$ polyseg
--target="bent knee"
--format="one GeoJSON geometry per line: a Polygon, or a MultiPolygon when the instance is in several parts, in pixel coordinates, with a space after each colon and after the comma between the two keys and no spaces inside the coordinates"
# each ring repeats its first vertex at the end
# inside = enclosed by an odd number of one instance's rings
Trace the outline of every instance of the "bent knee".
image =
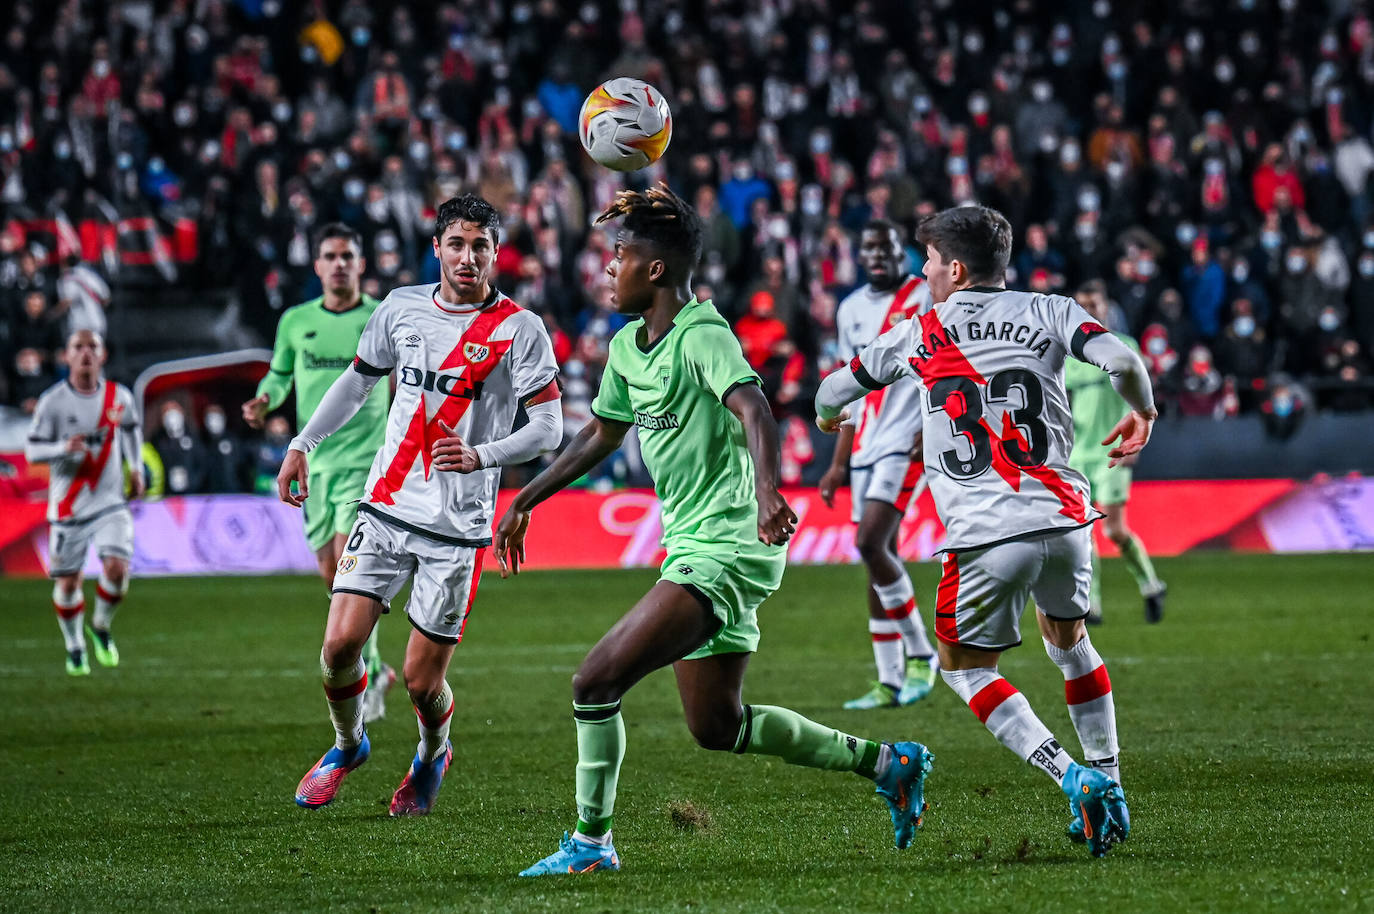
{"type": "Polygon", "coordinates": [[[701,748],[713,751],[728,751],[733,750],[739,738],[742,715],[742,709],[736,709],[733,714],[723,713],[712,714],[708,719],[688,718],[688,728],[696,742],[701,748]]]}

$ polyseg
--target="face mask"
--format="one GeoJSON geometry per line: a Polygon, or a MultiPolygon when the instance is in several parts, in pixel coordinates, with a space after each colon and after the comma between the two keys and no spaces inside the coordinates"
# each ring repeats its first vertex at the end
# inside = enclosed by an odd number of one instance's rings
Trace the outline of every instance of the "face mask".
{"type": "Polygon", "coordinates": [[[1204,41],[1203,35],[1198,30],[1190,30],[1185,37],[1185,46],[1188,52],[1195,55],[1203,51],[1204,41]]]}
{"type": "Polygon", "coordinates": [[[346,198],[351,202],[355,203],[363,198],[366,189],[365,182],[360,179],[349,179],[344,184],[344,193],[346,198]]]}
{"type": "Polygon", "coordinates": [[[967,160],[962,157],[956,156],[950,158],[947,163],[947,172],[952,176],[962,176],[967,174],[968,166],[967,160]]]}
{"type": "Polygon", "coordinates": [[[769,234],[774,238],[778,240],[783,240],[788,236],[789,230],[789,226],[786,218],[777,218],[770,221],[768,226],[769,234]]]}
{"type": "Polygon", "coordinates": [[[1359,261],[1358,268],[1361,275],[1367,278],[1374,277],[1374,258],[1368,257],[1364,257],[1359,261]]]}
{"type": "Polygon", "coordinates": [[[185,425],[184,414],[179,410],[168,410],[163,415],[163,425],[168,434],[173,437],[179,437],[185,433],[185,425]]]}
{"type": "Polygon", "coordinates": [[[419,140],[411,142],[409,149],[409,155],[416,163],[423,163],[428,159],[429,149],[427,144],[419,140]]]}
{"type": "Polygon", "coordinates": [[[1261,245],[1265,248],[1271,250],[1275,249],[1281,245],[1283,240],[1282,236],[1279,232],[1271,231],[1266,231],[1261,234],[1261,245]]]}
{"type": "Polygon", "coordinates": [[[224,432],[226,428],[226,418],[223,413],[216,411],[206,412],[204,419],[204,424],[207,431],[212,435],[218,436],[224,432]]]}
{"type": "Polygon", "coordinates": [[[110,66],[108,62],[103,60],[97,60],[92,67],[92,71],[97,78],[103,78],[109,74],[110,66]]]}
{"type": "Polygon", "coordinates": [[[188,104],[179,104],[174,108],[173,115],[173,119],[177,126],[185,128],[189,126],[193,123],[195,116],[194,108],[188,104]]]}
{"type": "Polygon", "coordinates": [[[1156,271],[1156,265],[1154,261],[1149,259],[1143,259],[1136,262],[1136,271],[1139,276],[1146,278],[1152,277],[1156,271]]]}
{"type": "Polygon", "coordinates": [[[54,144],[53,151],[56,158],[64,160],[70,158],[71,154],[71,148],[70,143],[63,141],[59,141],[54,144]]]}
{"type": "Polygon", "coordinates": [[[1301,255],[1292,255],[1287,258],[1286,263],[1287,270],[1291,273],[1296,274],[1303,272],[1307,265],[1307,261],[1305,257],[1301,255]]]}
{"type": "Polygon", "coordinates": [[[1232,272],[1232,277],[1235,282],[1239,284],[1245,283],[1248,279],[1249,273],[1249,268],[1246,263],[1242,262],[1235,265],[1232,272]]]}
{"type": "Polygon", "coordinates": [[[1233,324],[1233,330],[1236,335],[1243,338],[1247,338],[1253,334],[1256,328],[1256,323],[1254,317],[1247,315],[1243,315],[1236,318],[1233,324]]]}
{"type": "Polygon", "coordinates": [[[809,216],[817,216],[822,212],[823,206],[823,196],[819,193],[813,193],[809,192],[804,192],[802,197],[801,206],[803,213],[809,216]]]}
{"type": "Polygon", "coordinates": [[[1118,183],[1125,177],[1126,171],[1124,164],[1114,161],[1109,163],[1106,168],[1106,173],[1108,180],[1112,183],[1118,183]]]}
{"type": "Polygon", "coordinates": [[[1252,32],[1247,32],[1240,38],[1240,50],[1248,57],[1254,57],[1259,53],[1260,47],[1260,42],[1258,36],[1252,32]]]}
{"type": "Polygon", "coordinates": [[[1052,97],[1052,88],[1048,83],[1038,82],[1032,86],[1032,95],[1035,101],[1042,104],[1047,103],[1052,97]]]}
{"type": "Polygon", "coordinates": [[[276,102],[272,109],[272,118],[279,123],[285,124],[292,118],[292,109],[290,104],[284,100],[276,102]]]}
{"type": "Polygon", "coordinates": [[[1204,167],[1206,174],[1210,176],[1216,176],[1224,173],[1224,165],[1221,160],[1213,158],[1206,161],[1204,167]]]}
{"type": "Polygon", "coordinates": [[[983,48],[983,40],[981,34],[975,31],[972,31],[965,35],[963,42],[964,49],[968,54],[976,56],[982,52],[983,48]]]}
{"type": "Polygon", "coordinates": [[[1223,60],[1217,63],[1214,69],[1214,76],[1221,84],[1228,84],[1234,79],[1235,73],[1234,67],[1229,61],[1223,60]]]}
{"type": "Polygon", "coordinates": [[[360,26],[353,29],[351,35],[353,43],[359,47],[365,46],[370,40],[371,34],[370,29],[360,26]]]}
{"type": "Polygon", "coordinates": [[[1154,337],[1147,343],[1146,348],[1149,353],[1155,356],[1163,355],[1167,348],[1167,340],[1161,337],[1154,337]]]}
{"type": "Polygon", "coordinates": [[[739,181],[746,181],[753,177],[753,171],[751,166],[745,163],[735,165],[733,172],[734,178],[739,181]]]}
{"type": "Polygon", "coordinates": [[[822,32],[818,32],[812,35],[810,45],[813,52],[817,54],[825,54],[829,49],[829,40],[827,35],[822,32]]]}
{"type": "Polygon", "coordinates": [[[1090,212],[1097,211],[1100,205],[1100,194],[1094,189],[1089,189],[1080,192],[1077,198],[1078,206],[1081,211],[1090,212]]]}
{"type": "Polygon", "coordinates": [[[1014,38],[1013,43],[1015,52],[1019,54],[1028,54],[1034,46],[1032,36],[1024,32],[1018,32],[1014,38]]]}
{"type": "Polygon", "coordinates": [[[1060,154],[1061,163],[1065,166],[1071,166],[1076,165],[1080,162],[1081,156],[1081,152],[1077,144],[1067,143],[1061,147],[1060,154]]]}
{"type": "Polygon", "coordinates": [[[460,151],[464,149],[466,145],[466,137],[464,131],[455,130],[448,133],[445,139],[446,148],[452,151],[460,151]]]}
{"type": "Polygon", "coordinates": [[[1335,310],[1327,309],[1320,314],[1318,324],[1323,331],[1329,332],[1333,332],[1339,328],[1341,324],[1340,316],[1335,310]]]}
{"type": "Polygon", "coordinates": [[[988,111],[988,103],[986,97],[979,94],[971,96],[968,104],[969,112],[976,116],[984,114],[988,111]]]}
{"type": "Polygon", "coordinates": [[[1111,4],[1106,0],[1096,0],[1093,5],[1092,10],[1093,14],[1096,18],[1103,19],[1107,18],[1111,12],[1111,4]]]}
{"type": "Polygon", "coordinates": [[[1374,230],[1368,230],[1363,234],[1362,241],[1363,246],[1366,248],[1374,249],[1374,230]]]}
{"type": "Polygon", "coordinates": [[[1070,54],[1068,50],[1064,48],[1055,48],[1051,53],[1051,59],[1053,64],[1061,67],[1067,64],[1070,58],[1070,54]]]}
{"type": "Polygon", "coordinates": [[[1107,76],[1113,80],[1120,80],[1125,77],[1127,70],[1125,63],[1121,61],[1117,60],[1109,64],[1106,69],[1107,76]]]}
{"type": "Polygon", "coordinates": [[[828,134],[821,132],[816,132],[811,135],[810,142],[810,149],[813,155],[820,155],[828,153],[831,147],[831,140],[828,134]]]}
{"type": "Polygon", "coordinates": [[[1197,228],[1190,223],[1179,223],[1176,229],[1176,238],[1180,245],[1185,247],[1191,244],[1197,236],[1197,228]]]}
{"type": "Polygon", "coordinates": [[[343,150],[338,150],[333,155],[333,162],[337,171],[347,171],[351,165],[351,156],[343,150]]]}

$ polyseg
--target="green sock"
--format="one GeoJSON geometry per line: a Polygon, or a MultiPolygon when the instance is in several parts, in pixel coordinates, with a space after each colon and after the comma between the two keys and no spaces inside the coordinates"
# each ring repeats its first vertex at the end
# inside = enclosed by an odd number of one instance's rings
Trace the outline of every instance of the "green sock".
{"type": "Polygon", "coordinates": [[[367,672],[370,681],[375,679],[381,672],[382,662],[378,645],[378,626],[374,625],[373,629],[366,642],[361,653],[367,672]]]}
{"type": "Polygon", "coordinates": [[[740,733],[733,752],[776,756],[791,764],[829,770],[852,771],[872,778],[881,747],[879,743],[855,737],[812,721],[791,710],[774,706],[746,705],[740,733]]]}
{"type": "Polygon", "coordinates": [[[578,755],[575,796],[579,819],[575,830],[581,833],[594,836],[602,835],[611,828],[619,771],[624,757],[626,740],[625,728],[620,712],[620,701],[607,704],[573,704],[577,737],[578,755]]]}
{"type": "Polygon", "coordinates": [[[1122,555],[1135,579],[1142,594],[1151,592],[1158,588],[1160,583],[1148,554],[1139,538],[1132,533],[1121,550],[1122,555]]]}
{"type": "Polygon", "coordinates": [[[1095,544],[1091,551],[1091,579],[1089,591],[1089,607],[1100,612],[1102,606],[1101,595],[1100,564],[1098,551],[1095,544]]]}

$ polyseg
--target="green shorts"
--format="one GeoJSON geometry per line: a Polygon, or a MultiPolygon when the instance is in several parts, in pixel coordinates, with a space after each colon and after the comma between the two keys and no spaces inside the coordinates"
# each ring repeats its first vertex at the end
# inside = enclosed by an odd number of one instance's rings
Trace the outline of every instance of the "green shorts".
{"type": "Polygon", "coordinates": [[[780,585],[786,563],[786,548],[754,543],[729,552],[687,548],[670,551],[661,567],[660,579],[696,589],[710,601],[713,612],[722,623],[722,628],[704,644],[684,658],[690,660],[726,653],[755,652],[761,637],[756,614],[758,608],[780,585]]]}
{"type": "Polygon", "coordinates": [[[1081,468],[1089,483],[1092,501],[1101,506],[1125,504],[1128,500],[1132,477],[1132,470],[1123,464],[1111,469],[1106,463],[1099,463],[1081,468]]]}
{"type": "Polygon", "coordinates": [[[317,552],[330,542],[336,534],[348,534],[357,518],[357,506],[364,493],[369,472],[365,468],[333,471],[312,472],[309,479],[309,495],[302,507],[306,535],[310,548],[317,552]]]}

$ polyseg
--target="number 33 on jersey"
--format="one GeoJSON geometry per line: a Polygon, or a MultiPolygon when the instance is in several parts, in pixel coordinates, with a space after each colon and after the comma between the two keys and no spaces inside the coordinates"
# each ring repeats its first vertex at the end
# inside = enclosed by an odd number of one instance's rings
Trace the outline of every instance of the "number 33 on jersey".
{"type": "Polygon", "coordinates": [[[1082,346],[1092,335],[1107,332],[1070,298],[976,286],[956,292],[924,314],[881,335],[850,364],[859,383],[876,388],[903,376],[915,376],[921,383],[924,418],[924,454],[930,487],[948,534],[943,549],[954,550],[985,546],[1039,532],[1083,526],[1099,515],[1091,508],[1086,479],[1067,465],[1073,437],[1072,419],[1062,371],[1068,355],[1083,359],[1082,346]]]}

